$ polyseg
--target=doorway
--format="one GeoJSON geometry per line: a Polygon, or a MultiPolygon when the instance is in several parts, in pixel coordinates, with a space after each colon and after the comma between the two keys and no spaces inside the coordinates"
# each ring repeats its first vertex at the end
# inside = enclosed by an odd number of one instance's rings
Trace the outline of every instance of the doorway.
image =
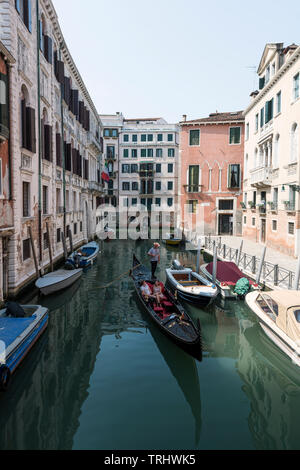
{"type": "Polygon", "coordinates": [[[231,214],[220,214],[219,217],[219,231],[218,229],[219,235],[233,235],[233,215],[231,214]]]}
{"type": "Polygon", "coordinates": [[[266,241],[266,219],[261,219],[261,243],[265,243],[266,241]]]}

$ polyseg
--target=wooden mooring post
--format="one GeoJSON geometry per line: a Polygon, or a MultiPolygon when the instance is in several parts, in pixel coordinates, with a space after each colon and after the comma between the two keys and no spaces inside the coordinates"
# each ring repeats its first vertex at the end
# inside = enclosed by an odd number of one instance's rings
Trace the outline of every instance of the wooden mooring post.
{"type": "Polygon", "coordinates": [[[70,245],[71,253],[73,253],[73,245],[72,236],[72,232],[69,228],[68,235],[70,241],[70,245]]]}
{"type": "Polygon", "coordinates": [[[300,271],[300,255],[298,258],[297,267],[295,275],[294,290],[299,290],[300,271]]]}
{"type": "Polygon", "coordinates": [[[62,244],[63,242],[64,255],[66,261],[68,259],[68,255],[66,243],[65,236],[63,232],[61,234],[62,244]]]}
{"type": "Polygon", "coordinates": [[[31,247],[33,255],[36,272],[37,278],[41,277],[40,276],[39,268],[37,258],[35,249],[33,236],[32,231],[32,229],[30,225],[28,228],[29,232],[31,247]]]}
{"type": "Polygon", "coordinates": [[[54,269],[53,262],[52,251],[51,242],[49,226],[48,222],[46,222],[46,229],[48,245],[49,255],[50,261],[51,271],[52,273],[54,269]]]}
{"type": "Polygon", "coordinates": [[[266,250],[266,246],[264,246],[262,256],[260,262],[259,269],[256,278],[256,283],[259,284],[260,282],[262,272],[265,260],[266,250]]]}

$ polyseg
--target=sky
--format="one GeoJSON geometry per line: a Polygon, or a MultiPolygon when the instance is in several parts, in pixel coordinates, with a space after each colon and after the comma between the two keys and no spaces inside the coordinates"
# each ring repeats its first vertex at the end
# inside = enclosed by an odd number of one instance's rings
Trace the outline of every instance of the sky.
{"type": "Polygon", "coordinates": [[[126,118],[162,117],[172,124],[181,120],[185,113],[188,120],[205,117],[214,112],[231,112],[245,109],[250,101],[250,93],[258,87],[257,69],[266,43],[279,42],[300,44],[300,30],[299,26],[300,0],[263,0],[253,0],[249,2],[238,0],[87,0],[52,0],[57,13],[62,31],[71,55],[100,114],[113,114],[121,111],[126,118]]]}

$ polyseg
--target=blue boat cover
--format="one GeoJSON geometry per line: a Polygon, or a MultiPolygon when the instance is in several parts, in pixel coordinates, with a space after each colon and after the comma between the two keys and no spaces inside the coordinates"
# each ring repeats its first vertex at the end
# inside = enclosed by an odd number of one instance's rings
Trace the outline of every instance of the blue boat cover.
{"type": "Polygon", "coordinates": [[[4,341],[6,348],[15,341],[17,337],[21,335],[30,325],[37,318],[34,316],[26,318],[12,318],[8,317],[0,318],[0,341],[4,341]]]}

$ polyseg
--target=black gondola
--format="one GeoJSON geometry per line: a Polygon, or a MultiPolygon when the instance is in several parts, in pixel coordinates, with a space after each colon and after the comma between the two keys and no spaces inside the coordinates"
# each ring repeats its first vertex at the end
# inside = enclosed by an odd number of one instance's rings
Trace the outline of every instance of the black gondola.
{"type": "Polygon", "coordinates": [[[155,300],[151,299],[146,301],[141,292],[141,286],[144,280],[152,289],[153,283],[151,273],[146,267],[142,265],[134,254],[133,261],[132,278],[134,282],[136,292],[143,306],[154,322],[160,327],[163,332],[179,346],[194,357],[200,361],[202,360],[202,346],[200,322],[198,320],[198,327],[196,328],[192,320],[180,303],[171,292],[161,283],[165,299],[161,301],[161,307],[157,306],[155,300]]]}

